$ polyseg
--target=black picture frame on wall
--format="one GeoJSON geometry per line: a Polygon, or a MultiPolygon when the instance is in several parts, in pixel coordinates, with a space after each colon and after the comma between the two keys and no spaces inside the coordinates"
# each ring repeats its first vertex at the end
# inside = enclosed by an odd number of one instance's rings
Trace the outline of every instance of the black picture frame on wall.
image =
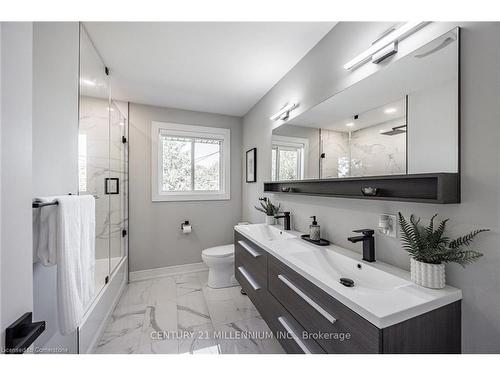
{"type": "Polygon", "coordinates": [[[246,182],[249,183],[253,183],[257,182],[257,150],[256,148],[252,148],[246,152],[246,182]]]}

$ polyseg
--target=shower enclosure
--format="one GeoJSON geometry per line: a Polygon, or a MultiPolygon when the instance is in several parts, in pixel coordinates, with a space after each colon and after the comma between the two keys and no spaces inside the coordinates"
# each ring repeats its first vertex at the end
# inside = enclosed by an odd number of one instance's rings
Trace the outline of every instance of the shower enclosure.
{"type": "Polygon", "coordinates": [[[128,195],[128,149],[127,145],[128,127],[128,103],[114,100],[112,93],[112,74],[97,51],[83,25],[80,25],[80,62],[79,133],[79,194],[93,194],[96,199],[95,299],[110,280],[118,266],[127,255],[128,195]]]}

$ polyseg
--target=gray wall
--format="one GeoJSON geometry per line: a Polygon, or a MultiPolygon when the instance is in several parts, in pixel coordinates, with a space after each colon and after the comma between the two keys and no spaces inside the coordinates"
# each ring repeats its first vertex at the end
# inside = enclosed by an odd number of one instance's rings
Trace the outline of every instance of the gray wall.
{"type": "Polygon", "coordinates": [[[1,30],[1,73],[1,115],[0,119],[1,129],[0,160],[1,200],[0,229],[1,233],[0,252],[0,287],[0,349],[4,346],[5,328],[26,312],[31,311],[33,307],[32,246],[32,215],[30,206],[32,187],[32,97],[32,60],[33,26],[31,22],[4,22],[0,24],[1,30]]]}
{"type": "MultiPolygon", "coordinates": [[[[33,163],[33,197],[61,195],[69,193],[78,193],[78,143],[79,37],[79,22],[38,22],[33,24],[33,163]]],[[[33,310],[35,319],[47,321],[47,328],[35,344],[40,347],[65,348],[74,353],[76,352],[76,332],[63,337],[58,330],[57,295],[57,266],[46,267],[36,262],[33,266],[33,310]]]]}
{"type": "MultiPolygon", "coordinates": [[[[440,35],[454,26],[462,26],[462,143],[462,203],[458,205],[434,205],[312,197],[289,197],[277,195],[272,198],[280,202],[285,210],[292,211],[294,228],[305,232],[311,215],[316,215],[325,237],[344,247],[360,252],[359,245],[349,243],[346,239],[353,229],[376,226],[379,213],[414,213],[426,219],[437,211],[442,217],[451,217],[450,235],[459,234],[477,227],[491,227],[492,232],[481,237],[476,243],[476,248],[486,254],[479,262],[464,269],[454,265],[447,266],[448,283],[463,290],[463,352],[500,352],[500,280],[499,221],[500,195],[498,188],[500,182],[498,142],[500,131],[498,120],[500,116],[500,75],[498,71],[500,64],[500,23],[432,23],[400,44],[399,58],[415,43],[422,43],[421,39],[440,35]]],[[[374,64],[369,64],[351,73],[344,71],[342,65],[371,44],[390,24],[386,23],[340,23],[328,34],[243,118],[243,150],[258,146],[258,184],[243,184],[243,218],[255,222],[263,222],[265,218],[252,207],[262,193],[263,181],[270,180],[270,149],[273,124],[268,117],[289,101],[300,101],[300,106],[294,116],[378,69],[374,64]]],[[[376,236],[377,259],[406,269],[410,266],[408,257],[401,248],[399,240],[376,236]]]]}
{"type": "Polygon", "coordinates": [[[241,144],[242,134],[241,119],[236,117],[135,104],[131,103],[129,113],[129,140],[129,179],[130,203],[129,220],[130,236],[129,241],[130,272],[200,262],[201,262],[201,251],[207,247],[231,243],[233,239],[233,226],[241,219],[241,144]],[[231,129],[231,200],[218,201],[160,202],[151,202],[151,121],[158,121],[227,128],[231,129]],[[180,233],[180,224],[185,220],[190,220],[194,231],[188,235],[180,233]]]}
{"type": "Polygon", "coordinates": [[[36,22],[34,26],[33,57],[34,61],[33,72],[34,79],[33,86],[33,196],[41,196],[59,195],[78,192],[78,97],[79,83],[78,79],[79,39],[79,22],[36,22]]]}

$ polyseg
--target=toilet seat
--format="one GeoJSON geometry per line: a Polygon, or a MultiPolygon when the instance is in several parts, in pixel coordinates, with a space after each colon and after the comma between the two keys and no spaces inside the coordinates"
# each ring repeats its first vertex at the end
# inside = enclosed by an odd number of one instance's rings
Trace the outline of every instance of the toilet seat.
{"type": "Polygon", "coordinates": [[[218,246],[214,247],[205,249],[202,251],[202,255],[208,257],[219,258],[223,258],[230,257],[234,255],[234,243],[229,245],[218,246]]]}

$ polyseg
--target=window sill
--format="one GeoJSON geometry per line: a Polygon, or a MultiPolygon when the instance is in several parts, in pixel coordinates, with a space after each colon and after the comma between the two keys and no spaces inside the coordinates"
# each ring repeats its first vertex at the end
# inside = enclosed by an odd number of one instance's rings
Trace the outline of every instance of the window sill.
{"type": "Polygon", "coordinates": [[[221,193],[219,194],[192,194],[160,195],[156,195],[152,197],[152,202],[165,202],[172,201],[170,202],[181,201],[207,201],[226,200],[230,200],[230,193],[221,193]]]}

